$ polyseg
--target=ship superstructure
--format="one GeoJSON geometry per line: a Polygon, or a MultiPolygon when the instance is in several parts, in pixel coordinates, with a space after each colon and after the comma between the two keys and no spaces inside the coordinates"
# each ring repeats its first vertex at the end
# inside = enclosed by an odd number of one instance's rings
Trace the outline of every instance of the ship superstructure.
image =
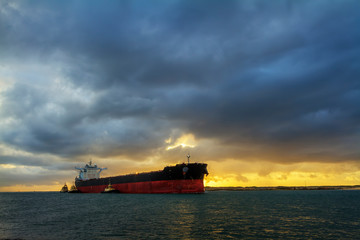
{"type": "Polygon", "coordinates": [[[100,178],[100,174],[102,171],[108,169],[106,168],[98,168],[96,164],[92,165],[92,161],[90,161],[88,165],[87,163],[84,168],[75,167],[75,169],[79,170],[79,176],[75,179],[78,180],[83,180],[96,179],[100,178]]]}

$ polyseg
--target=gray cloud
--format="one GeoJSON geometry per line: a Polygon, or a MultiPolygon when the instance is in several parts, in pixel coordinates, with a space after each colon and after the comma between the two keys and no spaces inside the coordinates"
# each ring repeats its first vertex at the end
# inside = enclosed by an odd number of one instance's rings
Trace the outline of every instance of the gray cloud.
{"type": "Polygon", "coordinates": [[[47,153],[66,158],[79,158],[84,155],[109,156],[125,156],[138,160],[155,153],[166,157],[164,140],[177,128],[184,133],[194,133],[197,139],[213,139],[219,143],[219,151],[224,153],[224,157],[251,156],[282,162],[317,161],[358,161],[360,152],[354,142],[359,142],[360,114],[357,104],[360,99],[360,60],[359,1],[279,1],[269,3],[265,1],[196,1],[150,2],[127,1],[106,3],[92,2],[73,2],[63,3],[40,1],[34,3],[2,1],[0,15],[0,66],[8,70],[8,78],[15,81],[12,86],[1,92],[0,118],[7,122],[0,129],[0,143],[34,153],[47,153]],[[252,146],[256,151],[244,153],[238,146],[252,146]],[[20,68],[31,63],[36,68],[20,68]]]}

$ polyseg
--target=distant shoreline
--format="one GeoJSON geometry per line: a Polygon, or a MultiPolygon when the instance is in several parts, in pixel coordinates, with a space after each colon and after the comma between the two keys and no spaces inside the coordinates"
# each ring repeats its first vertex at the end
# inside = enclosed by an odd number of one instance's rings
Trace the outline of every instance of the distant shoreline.
{"type": "Polygon", "coordinates": [[[205,187],[206,192],[207,191],[261,191],[282,190],[360,190],[360,185],[355,185],[351,186],[286,186],[266,187],[254,187],[256,186],[248,187],[205,187]]]}
{"type": "MultiPolygon", "coordinates": [[[[258,187],[254,186],[246,187],[217,187],[205,186],[205,191],[262,191],[291,190],[360,190],[360,185],[340,185],[338,186],[286,186],[264,187],[258,187]]],[[[60,192],[58,191],[3,191],[5,192],[0,192],[1,193],[33,193],[31,192],[40,193],[49,193],[60,192]]]]}

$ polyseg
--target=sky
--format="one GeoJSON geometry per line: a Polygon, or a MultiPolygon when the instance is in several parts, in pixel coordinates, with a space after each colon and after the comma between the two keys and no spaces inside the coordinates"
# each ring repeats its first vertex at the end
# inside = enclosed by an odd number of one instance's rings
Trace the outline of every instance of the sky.
{"type": "Polygon", "coordinates": [[[166,166],[187,161],[186,155],[190,153],[192,162],[206,162],[210,175],[204,179],[207,186],[253,186],[360,185],[360,0],[249,1],[177,0],[91,1],[14,1],[1,0],[0,5],[0,191],[33,191],[58,190],[66,182],[71,185],[78,172],[73,168],[82,166],[91,159],[100,166],[109,168],[101,176],[112,176],[134,172],[159,170],[166,166]]]}

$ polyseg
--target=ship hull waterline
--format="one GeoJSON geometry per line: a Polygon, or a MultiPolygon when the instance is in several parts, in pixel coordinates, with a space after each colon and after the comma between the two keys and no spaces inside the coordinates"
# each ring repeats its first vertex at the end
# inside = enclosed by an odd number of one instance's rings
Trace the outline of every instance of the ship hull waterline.
{"type": "MultiPolygon", "coordinates": [[[[114,184],[112,186],[121,193],[142,193],[149,194],[180,193],[204,193],[205,191],[203,181],[202,179],[184,179],[180,180],[167,180],[155,181],[137,182],[114,184]]],[[[104,191],[107,185],[99,185],[95,186],[87,186],[77,187],[80,193],[100,193],[104,191]]]]}

